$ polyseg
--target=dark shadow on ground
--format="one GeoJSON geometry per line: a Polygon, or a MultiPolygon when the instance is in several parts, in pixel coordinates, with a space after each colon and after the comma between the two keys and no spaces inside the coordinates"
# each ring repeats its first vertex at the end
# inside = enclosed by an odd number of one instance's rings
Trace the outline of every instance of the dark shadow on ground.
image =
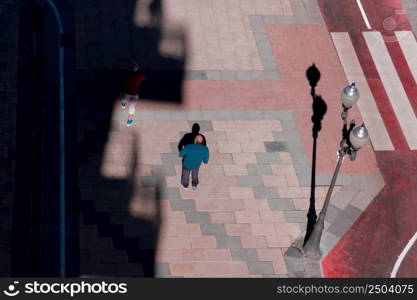
{"type": "Polygon", "coordinates": [[[313,102],[312,106],[313,114],[311,118],[313,125],[312,131],[313,143],[312,161],[311,182],[310,203],[308,212],[307,217],[308,218],[306,231],[306,235],[304,241],[304,245],[309,238],[312,232],[317,219],[317,216],[315,206],[315,188],[316,166],[316,158],[317,142],[318,134],[321,129],[321,122],[327,110],[327,105],[320,95],[317,95],[315,91],[318,81],[320,80],[321,74],[318,68],[317,68],[314,63],[306,70],[306,76],[309,82],[311,88],[310,92],[313,102]]]}

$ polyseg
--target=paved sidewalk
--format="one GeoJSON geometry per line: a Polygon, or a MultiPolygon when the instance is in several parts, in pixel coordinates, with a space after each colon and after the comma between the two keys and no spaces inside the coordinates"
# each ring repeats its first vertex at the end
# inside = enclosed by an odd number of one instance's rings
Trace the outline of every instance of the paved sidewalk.
{"type": "MultiPolygon", "coordinates": [[[[115,102],[111,128],[102,159],[91,149],[85,164],[79,167],[81,194],[84,202],[81,226],[81,272],[83,276],[98,275],[143,276],[149,268],[145,264],[150,255],[150,238],[139,225],[136,219],[154,215],[156,208],[149,199],[155,199],[153,182],[158,175],[163,179],[161,205],[163,218],[157,255],[157,277],[286,277],[321,276],[321,269],[313,265],[303,264],[287,250],[304,231],[309,200],[312,139],[311,104],[310,88],[304,72],[314,62],[322,72],[317,92],[322,95],[328,106],[318,141],[316,205],[320,209],[335,166],[340,130],[340,90],[348,84],[331,39],[315,0],[248,1],[188,1],[190,14],[184,15],[176,1],[165,2],[164,11],[168,24],[182,22],[187,30],[190,46],[187,64],[187,79],[183,85],[184,96],[182,105],[164,104],[148,99],[140,100],[135,124],[128,129],[125,125],[125,114],[115,102]],[[183,133],[189,132],[194,122],[198,122],[207,139],[211,154],[210,164],[201,168],[201,185],[196,191],[179,188],[180,164],[176,146],[183,133]],[[133,197],[118,181],[130,179],[133,197]],[[99,166],[101,174],[88,174],[92,166],[99,166]],[[98,195],[94,193],[104,181],[108,186],[98,195]]],[[[378,169],[371,145],[366,145],[354,163],[345,159],[329,211],[321,250],[326,254],[339,240],[384,185],[378,169]]],[[[110,18],[116,18],[120,27],[130,23],[129,12],[120,7],[111,15],[107,11],[117,7],[116,2],[106,1],[107,7],[97,12],[88,1],[77,13],[78,65],[79,70],[118,69],[130,59],[140,58],[140,44],[130,48],[121,47],[117,56],[100,52],[106,45],[99,35],[112,30],[113,23],[110,18]],[[94,37],[95,29],[101,33],[94,37]]],[[[94,135],[94,128],[101,126],[99,117],[87,123],[85,139],[94,135]]],[[[353,108],[351,114],[359,123],[361,118],[358,110],[353,108]]],[[[132,37],[127,35],[119,38],[128,43],[132,37]]],[[[88,110],[80,119],[93,115],[88,110]]]]}

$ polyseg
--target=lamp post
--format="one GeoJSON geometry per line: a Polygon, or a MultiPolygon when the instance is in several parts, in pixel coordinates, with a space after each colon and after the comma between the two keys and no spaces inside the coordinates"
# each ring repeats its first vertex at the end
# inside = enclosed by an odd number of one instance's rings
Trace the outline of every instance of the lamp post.
{"type": "Polygon", "coordinates": [[[364,123],[363,124],[355,128],[355,122],[353,119],[350,123],[349,128],[347,126],[347,119],[348,111],[359,99],[359,92],[354,83],[344,88],[341,93],[342,107],[343,108],[341,116],[343,122],[342,137],[340,144],[340,148],[338,151],[338,161],[324,202],[323,207],[315,224],[312,232],[309,238],[305,243],[303,248],[305,253],[309,256],[319,256],[320,254],[319,249],[321,237],[324,227],[324,222],[327,210],[335,183],[343,161],[347,153],[352,161],[356,158],[357,151],[369,142],[369,135],[364,123]]]}

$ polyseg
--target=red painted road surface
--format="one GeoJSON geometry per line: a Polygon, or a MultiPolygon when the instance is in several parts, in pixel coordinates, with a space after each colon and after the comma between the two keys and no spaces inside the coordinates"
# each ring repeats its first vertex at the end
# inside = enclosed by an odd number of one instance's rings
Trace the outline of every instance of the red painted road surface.
{"type": "MultiPolygon", "coordinates": [[[[364,212],[336,246],[325,258],[322,263],[324,273],[326,277],[389,277],[398,256],[417,229],[417,151],[410,151],[407,143],[391,105],[362,34],[362,32],[368,31],[355,0],[336,1],[332,0],[319,0],[320,7],[328,28],[329,32],[349,32],[354,47],[386,127],[394,145],[395,151],[376,152],[377,162],[386,183],[385,187],[364,212]]],[[[385,20],[389,17],[395,18],[396,24],[395,31],[403,30],[412,31],[399,0],[361,0],[373,30],[380,31],[383,36],[390,55],[415,113],[417,113],[417,85],[410,71],[399,45],[395,40],[394,31],[386,30],[383,25],[385,20]]],[[[417,245],[414,245],[408,253],[398,271],[397,277],[417,277],[417,245]]]]}

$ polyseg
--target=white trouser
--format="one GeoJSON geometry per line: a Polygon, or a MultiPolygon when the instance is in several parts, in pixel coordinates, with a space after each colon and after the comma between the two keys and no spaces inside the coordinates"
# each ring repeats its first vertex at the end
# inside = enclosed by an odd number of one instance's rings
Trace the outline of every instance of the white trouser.
{"type": "Polygon", "coordinates": [[[136,111],[136,107],[138,100],[138,95],[134,95],[124,94],[122,97],[121,101],[124,103],[128,100],[129,101],[129,105],[128,114],[133,115],[134,115],[136,111]]]}

